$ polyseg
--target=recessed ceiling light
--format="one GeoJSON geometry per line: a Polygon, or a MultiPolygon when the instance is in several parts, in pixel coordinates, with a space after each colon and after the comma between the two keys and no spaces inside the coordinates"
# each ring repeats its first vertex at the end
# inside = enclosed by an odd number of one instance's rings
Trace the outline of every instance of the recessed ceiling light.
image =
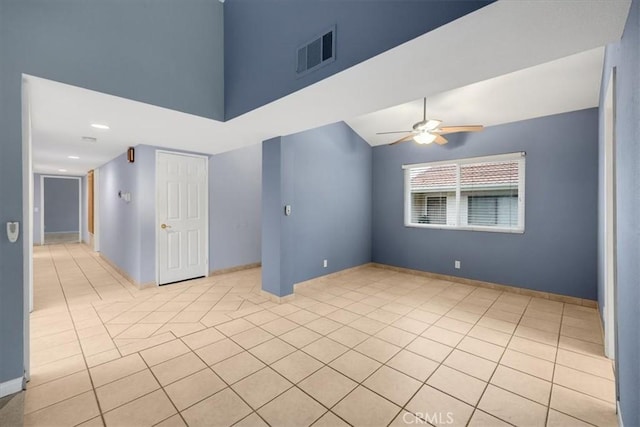
{"type": "Polygon", "coordinates": [[[59,172],[67,172],[67,170],[65,169],[58,169],[59,172]]]}
{"type": "Polygon", "coordinates": [[[105,130],[109,130],[110,128],[108,125],[96,123],[92,123],[91,126],[92,127],[96,129],[105,130]]]}
{"type": "Polygon", "coordinates": [[[69,159],[75,159],[73,160],[78,159],[80,158],[77,156],[68,156],[69,159]]]}

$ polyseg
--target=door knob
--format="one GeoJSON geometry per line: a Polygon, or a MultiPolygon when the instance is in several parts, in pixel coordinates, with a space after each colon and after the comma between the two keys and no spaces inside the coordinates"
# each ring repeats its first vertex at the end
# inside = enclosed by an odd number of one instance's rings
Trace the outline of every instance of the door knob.
{"type": "Polygon", "coordinates": [[[162,225],[161,223],[161,228],[164,229],[170,228],[172,227],[168,225],[163,223],[162,225]]]}

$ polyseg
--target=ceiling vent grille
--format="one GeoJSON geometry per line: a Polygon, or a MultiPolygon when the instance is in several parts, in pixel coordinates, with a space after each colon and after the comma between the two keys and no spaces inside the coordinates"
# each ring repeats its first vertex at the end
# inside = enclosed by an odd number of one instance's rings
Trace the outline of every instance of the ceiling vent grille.
{"type": "Polygon", "coordinates": [[[296,56],[297,60],[296,75],[300,77],[318,69],[335,61],[336,41],[336,27],[333,26],[302,46],[298,47],[296,56]]]}

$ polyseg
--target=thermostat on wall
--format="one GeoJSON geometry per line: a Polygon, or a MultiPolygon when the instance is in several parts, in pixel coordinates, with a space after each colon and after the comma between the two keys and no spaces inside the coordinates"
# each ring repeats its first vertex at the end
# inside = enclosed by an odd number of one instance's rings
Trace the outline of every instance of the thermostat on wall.
{"type": "Polygon", "coordinates": [[[19,222],[7,222],[6,226],[7,230],[7,235],[8,239],[11,243],[15,243],[18,239],[19,235],[19,222]]]}

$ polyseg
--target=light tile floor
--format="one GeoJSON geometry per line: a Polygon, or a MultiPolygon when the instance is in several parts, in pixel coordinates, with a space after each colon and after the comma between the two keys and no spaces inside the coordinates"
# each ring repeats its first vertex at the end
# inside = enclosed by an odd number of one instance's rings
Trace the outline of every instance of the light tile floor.
{"type": "Polygon", "coordinates": [[[298,292],[292,301],[277,305],[260,294],[260,269],[255,269],[151,289],[137,290],[83,244],[35,247],[35,310],[31,317],[32,375],[25,398],[25,425],[142,426],[291,425],[337,426],[434,425],[498,426],[511,424],[525,426],[616,425],[612,364],[604,356],[597,311],[588,308],[367,267],[332,278],[320,278],[298,292]]]}

